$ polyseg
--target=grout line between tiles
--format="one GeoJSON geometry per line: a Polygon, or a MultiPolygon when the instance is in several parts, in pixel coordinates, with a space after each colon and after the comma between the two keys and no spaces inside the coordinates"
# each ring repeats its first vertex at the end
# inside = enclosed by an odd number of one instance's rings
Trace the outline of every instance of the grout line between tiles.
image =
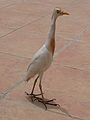
{"type": "Polygon", "coordinates": [[[55,53],[54,58],[56,57],[66,49],[76,42],[77,40],[78,39],[86,32],[90,29],[90,25],[87,26],[87,27],[78,34],[73,38],[71,38],[73,39],[69,41],[71,42],[68,42],[65,46],[61,48],[55,53]]]}

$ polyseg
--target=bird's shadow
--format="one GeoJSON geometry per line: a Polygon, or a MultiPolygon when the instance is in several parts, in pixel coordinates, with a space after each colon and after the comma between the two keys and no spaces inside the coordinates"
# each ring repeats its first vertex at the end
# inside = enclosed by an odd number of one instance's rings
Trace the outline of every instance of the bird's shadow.
{"type": "MultiPolygon", "coordinates": [[[[61,104],[60,106],[48,105],[47,106],[47,111],[58,114],[65,116],[67,116],[71,118],[79,120],[83,120],[83,119],[73,115],[69,114],[69,113],[65,108],[61,107],[61,104]],[[58,111],[55,111],[56,110],[58,111]]],[[[26,96],[26,99],[31,103],[37,106],[38,107],[43,109],[46,110],[44,104],[40,102],[39,103],[36,99],[36,101],[32,101],[30,96],[26,96]]],[[[55,100],[54,102],[53,100],[52,104],[56,104],[55,100]]],[[[48,100],[48,99],[47,98],[47,100],[48,100]]]]}
{"type": "MultiPolygon", "coordinates": [[[[26,99],[31,103],[37,106],[38,107],[46,110],[45,105],[41,102],[37,101],[39,100],[32,101],[31,97],[30,96],[26,96],[26,99]]],[[[51,105],[47,105],[47,109],[59,109],[59,106],[51,105]]],[[[51,101],[53,102],[49,102],[52,104],[56,104],[55,101],[51,101]]],[[[47,100],[49,100],[48,98],[47,100]]]]}

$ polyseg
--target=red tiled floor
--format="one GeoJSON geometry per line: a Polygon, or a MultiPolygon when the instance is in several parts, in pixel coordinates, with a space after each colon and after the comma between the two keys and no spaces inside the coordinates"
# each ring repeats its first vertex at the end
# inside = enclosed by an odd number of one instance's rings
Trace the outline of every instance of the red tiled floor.
{"type": "Polygon", "coordinates": [[[84,44],[80,42],[81,43],[77,42],[76,43],[75,42],[73,46],[72,44],[72,46],[68,48],[63,52],[55,59],[56,63],[70,66],[75,67],[82,69],[89,70],[90,72],[90,57],[89,56],[90,52],[88,44],[85,44],[84,42],[84,44]]]}
{"type": "MultiPolygon", "coordinates": [[[[56,1],[50,0],[18,0],[1,0],[0,3],[0,120],[17,120],[24,119],[31,120],[29,119],[36,120],[36,119],[43,120],[41,119],[48,120],[56,120],[54,119],[61,120],[90,120],[90,89],[89,85],[90,77],[90,44],[89,40],[90,36],[90,23],[89,25],[90,17],[90,1],[88,0],[87,1],[81,0],[76,1],[54,0],[56,1]],[[73,117],[71,118],[66,115],[60,111],[56,108],[48,106],[48,111],[44,111],[44,107],[41,103],[35,102],[34,104],[29,101],[26,97],[25,92],[26,91],[30,92],[32,88],[33,83],[33,79],[26,85],[23,81],[20,85],[20,80],[22,80],[27,67],[30,62],[30,59],[36,51],[40,48],[47,38],[48,33],[50,28],[51,16],[53,9],[59,5],[64,11],[68,11],[71,15],[59,18],[58,19],[56,25],[56,53],[54,59],[53,64],[45,74],[42,81],[43,86],[44,94],[46,98],[56,98],[56,102],[60,104],[66,111],[70,113],[73,117]],[[8,93],[7,91],[8,88],[8,93]]],[[[37,85],[36,89],[36,93],[40,91],[37,85]]]]}
{"type": "Polygon", "coordinates": [[[80,39],[76,40],[82,42],[84,45],[84,43],[87,44],[88,47],[90,43],[90,30],[88,30],[85,34],[80,37],[80,39]]]}
{"type": "MultiPolygon", "coordinates": [[[[82,71],[65,67],[64,68],[58,65],[52,65],[52,67],[46,72],[42,81],[44,92],[45,97],[49,98],[56,98],[57,103],[58,103],[66,109],[70,114],[81,117],[82,118],[88,118],[90,117],[89,108],[90,110],[89,103],[89,95],[90,91],[89,86],[89,80],[90,76],[89,72],[82,71]]],[[[33,78],[29,83],[25,85],[24,83],[21,85],[11,93],[7,95],[9,96],[8,97],[17,100],[15,101],[21,100],[26,101],[28,102],[26,98],[25,91],[26,91],[30,92],[32,88],[33,82],[33,78]]],[[[36,92],[36,93],[39,92],[38,84],[37,83],[36,92]]]]}
{"type": "Polygon", "coordinates": [[[6,54],[0,53],[0,94],[4,92],[18,81],[22,79],[23,77],[21,76],[24,76],[24,72],[26,71],[28,65],[28,61],[30,60],[25,60],[25,58],[21,58],[23,59],[13,56],[11,57],[10,55],[6,54]]]}
{"type": "Polygon", "coordinates": [[[45,120],[48,119],[50,120],[55,119],[67,120],[65,119],[69,120],[73,120],[72,119],[67,117],[60,112],[58,113],[54,113],[54,111],[46,111],[42,109],[40,109],[34,105],[30,103],[17,101],[11,100],[3,100],[5,101],[1,101],[0,104],[0,109],[1,107],[0,112],[0,119],[5,120],[9,119],[10,120],[10,119],[17,120],[15,119],[19,120],[21,119],[26,120],[24,119],[28,120],[33,119],[31,120],[36,120],[36,116],[38,120],[43,119],[45,120]]]}
{"type": "Polygon", "coordinates": [[[0,0],[0,9],[13,4],[14,2],[15,4],[15,0],[0,0]]]}
{"type": "Polygon", "coordinates": [[[30,3],[24,2],[26,3],[20,2],[22,3],[16,2],[18,3],[11,6],[4,8],[3,7],[0,11],[1,17],[0,22],[1,20],[0,25],[0,29],[1,33],[0,31],[0,36],[4,36],[3,35],[12,31],[20,27],[21,27],[27,23],[29,23],[37,19],[46,14],[48,14],[48,10],[49,6],[46,6],[44,5],[45,8],[43,8],[40,4],[30,3]],[[33,9],[34,8],[36,9],[33,9]]]}

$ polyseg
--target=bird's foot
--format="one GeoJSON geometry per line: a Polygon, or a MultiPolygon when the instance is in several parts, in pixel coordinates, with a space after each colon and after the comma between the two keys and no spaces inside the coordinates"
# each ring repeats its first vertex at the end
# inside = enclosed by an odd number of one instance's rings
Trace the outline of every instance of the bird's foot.
{"type": "Polygon", "coordinates": [[[53,99],[49,100],[41,98],[36,96],[36,99],[35,97],[34,101],[37,100],[37,101],[42,103],[45,107],[46,111],[47,109],[47,105],[57,106],[60,107],[60,105],[56,103],[53,102],[57,99],[53,99]]]}
{"type": "MultiPolygon", "coordinates": [[[[29,94],[29,93],[27,93],[25,90],[26,95],[30,97],[32,101],[35,101],[37,99],[37,96],[43,95],[42,94],[33,94],[33,93],[31,93],[29,94]]],[[[38,98],[39,98],[39,97],[38,98]]]]}
{"type": "Polygon", "coordinates": [[[60,105],[56,103],[53,102],[57,99],[52,99],[50,100],[39,97],[37,97],[43,94],[31,94],[33,93],[30,94],[26,92],[25,91],[26,95],[27,95],[31,98],[32,102],[37,101],[43,104],[44,105],[46,110],[47,110],[47,105],[50,105],[60,107],[60,105]]]}

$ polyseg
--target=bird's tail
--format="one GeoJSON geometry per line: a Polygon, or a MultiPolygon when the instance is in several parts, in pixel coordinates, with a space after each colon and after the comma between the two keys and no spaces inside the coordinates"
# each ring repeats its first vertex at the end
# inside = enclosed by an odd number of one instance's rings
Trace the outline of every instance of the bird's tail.
{"type": "Polygon", "coordinates": [[[27,82],[33,77],[28,77],[26,76],[24,80],[26,82],[27,82]]]}
{"type": "Polygon", "coordinates": [[[25,76],[24,77],[24,81],[27,82],[33,77],[31,76],[26,72],[25,76]]]}

